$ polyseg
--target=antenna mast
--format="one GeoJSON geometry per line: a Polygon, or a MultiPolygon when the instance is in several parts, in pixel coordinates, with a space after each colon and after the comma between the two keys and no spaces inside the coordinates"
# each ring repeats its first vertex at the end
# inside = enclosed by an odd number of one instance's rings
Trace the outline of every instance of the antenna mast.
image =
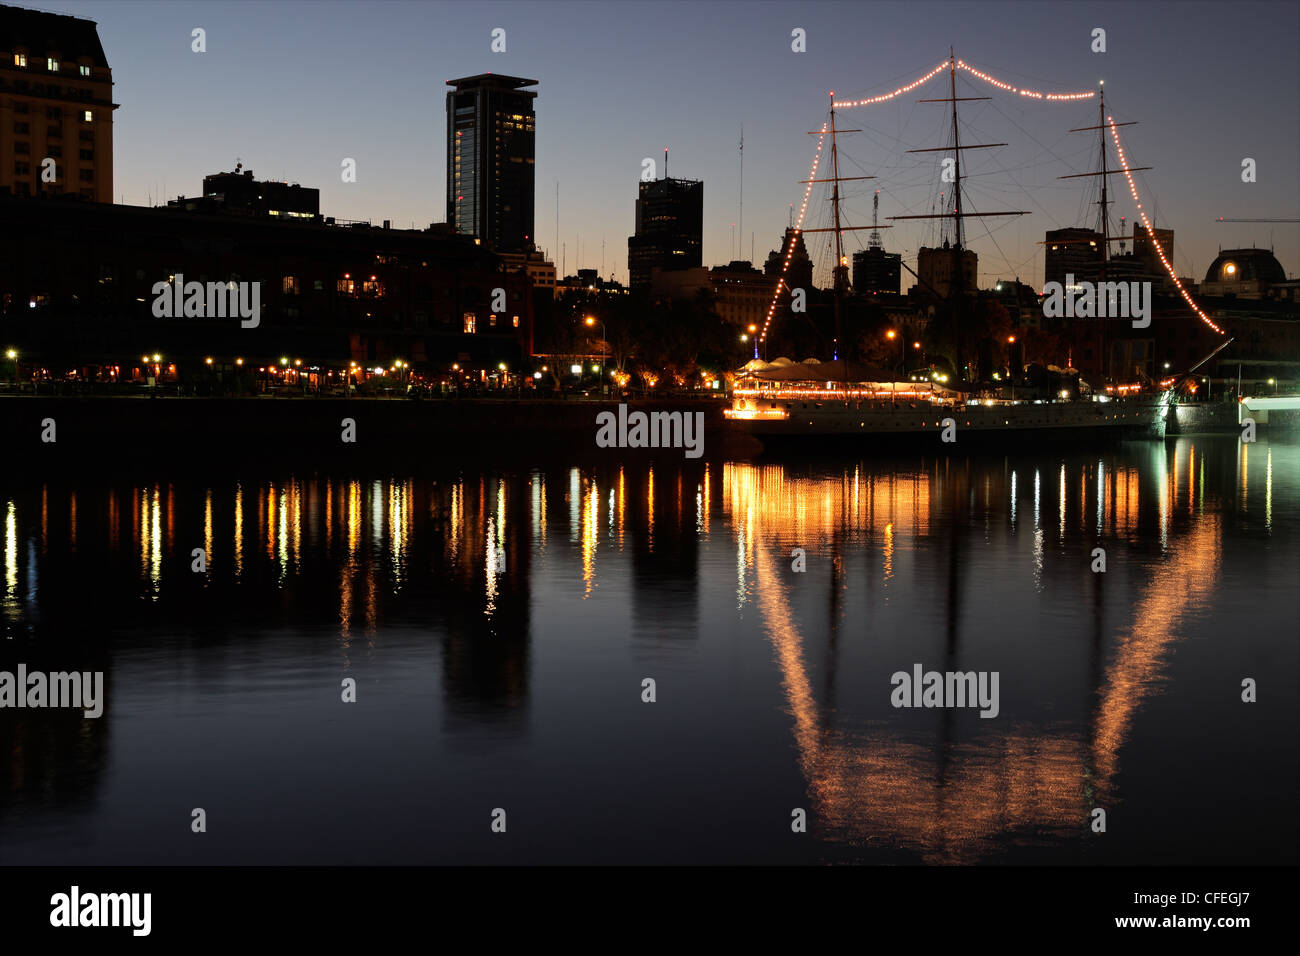
{"type": "MultiPolygon", "coordinates": [[[[739,153],[739,209],[737,234],[740,239],[740,246],[743,247],[743,126],[743,122],[740,128],[739,153]]],[[[743,248],[739,254],[743,255],[743,248]]]]}

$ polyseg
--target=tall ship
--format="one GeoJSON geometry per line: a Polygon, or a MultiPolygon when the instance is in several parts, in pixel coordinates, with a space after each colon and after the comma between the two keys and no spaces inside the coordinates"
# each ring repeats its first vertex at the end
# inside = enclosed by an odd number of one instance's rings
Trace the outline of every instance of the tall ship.
{"type": "MultiPolygon", "coordinates": [[[[1195,367],[1160,380],[1093,386],[1070,367],[1039,366],[1031,380],[1023,363],[1017,362],[1002,380],[971,376],[966,353],[971,343],[964,340],[976,307],[973,259],[965,248],[965,219],[1025,215],[1025,210],[973,211],[964,204],[962,158],[965,151],[996,148],[1006,143],[962,143],[957,104],[991,97],[957,96],[957,68],[970,69],[951,52],[947,60],[913,87],[945,69],[949,75],[949,97],[917,101],[948,104],[951,120],[951,143],[907,151],[946,154],[944,182],[952,185],[939,212],[891,216],[891,220],[942,220],[952,238],[928,253],[935,257],[951,256],[951,265],[929,272],[945,276],[940,288],[898,258],[933,304],[929,322],[941,321],[950,332],[952,363],[906,370],[910,336],[892,328],[886,333],[891,342],[898,336],[903,368],[885,368],[849,359],[842,327],[842,312],[849,285],[848,259],[844,251],[843,233],[871,228],[873,247],[879,248],[878,222],[869,227],[843,224],[841,182],[877,178],[873,176],[841,176],[838,136],[856,131],[839,127],[833,91],[827,123],[812,134],[829,140],[830,177],[816,178],[817,162],[806,185],[829,184],[832,226],[796,232],[833,234],[834,262],[832,270],[834,326],[830,360],[778,358],[770,362],[759,359],[757,336],[754,360],[735,374],[731,407],[723,413],[734,425],[767,445],[799,440],[860,437],[873,442],[883,437],[957,441],[970,436],[985,440],[1020,436],[1076,438],[1085,436],[1163,438],[1175,385],[1195,371],[1195,367]]],[[[1097,89],[1099,124],[1069,131],[1100,133],[1099,169],[1058,178],[1096,178],[1100,181],[1099,218],[1101,225],[1100,278],[1105,281],[1110,241],[1108,176],[1144,169],[1109,162],[1105,134],[1116,124],[1105,113],[1104,88],[1097,89]]],[[[770,326],[781,291],[780,281],[767,321],[770,326]]]]}

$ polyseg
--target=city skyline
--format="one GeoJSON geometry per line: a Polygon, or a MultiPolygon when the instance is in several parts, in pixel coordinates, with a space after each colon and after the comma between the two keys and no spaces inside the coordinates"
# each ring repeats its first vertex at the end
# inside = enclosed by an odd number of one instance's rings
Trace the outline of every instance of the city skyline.
{"type": "MultiPolygon", "coordinates": [[[[1293,224],[1216,224],[1215,218],[1294,218],[1300,201],[1293,170],[1300,157],[1285,97],[1295,73],[1279,28],[1257,38],[1231,20],[1206,29],[1214,7],[1152,5],[1114,10],[1066,3],[1046,13],[1018,5],[806,6],[788,8],[714,5],[720,16],[683,21],[673,3],[653,7],[664,15],[636,25],[618,5],[315,5],[321,15],[304,19],[302,3],[262,7],[85,2],[59,5],[58,12],[95,19],[115,78],[115,199],[143,205],[197,192],[203,176],[242,164],[258,176],[320,188],[324,214],[420,228],[445,219],[445,83],[449,78],[489,72],[538,78],[536,240],[564,273],[590,267],[627,282],[627,249],[643,162],[670,148],[670,174],[705,181],[704,265],[754,257],[758,265],[777,246],[812,159],[830,88],[843,100],[879,95],[931,71],[953,43],[959,56],[998,79],[1050,91],[1089,90],[1103,77],[1117,121],[1138,119],[1123,137],[1133,161],[1156,168],[1138,183],[1160,226],[1176,230],[1175,268],[1200,280],[1220,247],[1271,246],[1292,276],[1300,259],[1300,229],[1293,224]],[[902,37],[864,60],[847,21],[902,37]],[[741,124],[745,127],[744,219],[741,231],[738,147],[741,124]],[[373,68],[337,68],[369,50],[386,51],[373,68]],[[1107,29],[1108,53],[1091,54],[1088,39],[1096,24],[1107,29]],[[1257,183],[1240,183],[1240,161],[1248,155],[1260,164],[1257,183]],[[806,29],[808,53],[790,52],[790,29],[806,29]],[[340,182],[339,163],[356,158],[357,182],[340,182]],[[190,32],[205,29],[207,52],[192,53],[190,32]],[[505,29],[505,53],[490,51],[495,28],[505,29]],[[556,239],[556,183],[560,192],[560,234],[556,239]]],[[[1041,284],[1045,231],[1088,223],[1084,189],[1055,177],[1088,168],[1096,140],[1066,130],[1095,121],[1095,101],[1063,104],[1018,101],[968,75],[958,77],[959,95],[995,97],[964,112],[963,125],[1011,144],[972,165],[970,183],[976,208],[1007,208],[1009,171],[1033,200],[1032,215],[970,231],[968,245],[980,252],[980,283],[1016,276],[1041,284]]],[[[882,187],[881,218],[915,208],[937,177],[903,150],[942,143],[944,111],[915,104],[921,97],[946,95],[941,77],[891,102],[842,112],[844,124],[866,131],[842,142],[850,173],[881,177],[848,195],[845,212],[854,224],[870,225],[871,192],[882,187]]],[[[915,266],[917,247],[938,238],[910,223],[885,233],[884,247],[915,266]]],[[[1260,4],[1252,8],[1282,22],[1298,19],[1291,6],[1260,4]]],[[[1133,215],[1132,200],[1115,181],[1113,216],[1133,215]]],[[[822,283],[829,268],[822,237],[809,245],[822,283]]],[[[824,204],[812,203],[806,226],[824,225],[824,204]]],[[[866,232],[846,236],[849,254],[866,244],[866,232]]]]}

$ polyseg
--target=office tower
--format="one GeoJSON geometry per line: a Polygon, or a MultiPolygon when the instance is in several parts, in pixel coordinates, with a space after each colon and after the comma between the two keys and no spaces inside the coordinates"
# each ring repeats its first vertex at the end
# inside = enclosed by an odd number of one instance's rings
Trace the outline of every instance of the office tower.
{"type": "Polygon", "coordinates": [[[628,239],[630,287],[634,290],[647,290],[651,287],[653,270],[676,271],[701,267],[702,261],[703,181],[667,178],[641,182],[635,209],[635,235],[628,239]]]}
{"type": "Polygon", "coordinates": [[[448,81],[447,107],[447,221],[459,233],[476,236],[499,251],[518,252],[529,250],[534,242],[535,157],[535,91],[523,88],[538,85],[536,80],[492,74],[482,74],[448,81]]]}

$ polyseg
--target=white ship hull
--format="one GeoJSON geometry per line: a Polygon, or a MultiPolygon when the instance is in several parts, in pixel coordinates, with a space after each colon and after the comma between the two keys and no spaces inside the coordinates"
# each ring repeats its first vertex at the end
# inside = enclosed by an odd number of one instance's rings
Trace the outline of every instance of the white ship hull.
{"type": "Polygon", "coordinates": [[[986,438],[1044,437],[1081,438],[1098,434],[1114,437],[1163,437],[1168,406],[1158,398],[1135,398],[1105,401],[939,403],[927,401],[891,402],[877,400],[849,401],[766,398],[737,398],[734,407],[726,412],[727,418],[763,443],[792,439],[841,438],[857,435],[878,439],[883,436],[941,441],[946,429],[959,445],[965,435],[986,438]]]}

